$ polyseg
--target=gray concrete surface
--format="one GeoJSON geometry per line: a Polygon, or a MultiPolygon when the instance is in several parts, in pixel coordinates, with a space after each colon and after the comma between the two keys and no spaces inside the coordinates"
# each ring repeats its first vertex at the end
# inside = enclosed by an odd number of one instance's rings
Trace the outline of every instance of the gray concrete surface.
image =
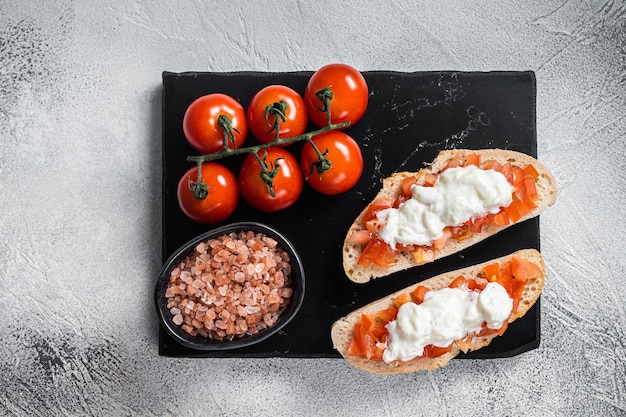
{"type": "Polygon", "coordinates": [[[14,416],[369,416],[443,415],[626,416],[626,289],[624,251],[626,188],[626,5],[620,1],[551,0],[547,1],[298,1],[294,2],[206,1],[0,1],[0,233],[0,415],[14,416]],[[549,275],[542,299],[542,344],[538,349],[510,359],[455,361],[437,372],[383,377],[366,374],[334,359],[171,359],[157,356],[158,325],[152,302],[153,281],[160,267],[160,157],[161,71],[312,70],[331,62],[346,62],[362,70],[534,70],[537,77],[538,157],[555,172],[561,192],[557,205],[541,217],[542,247],[549,275]]]}

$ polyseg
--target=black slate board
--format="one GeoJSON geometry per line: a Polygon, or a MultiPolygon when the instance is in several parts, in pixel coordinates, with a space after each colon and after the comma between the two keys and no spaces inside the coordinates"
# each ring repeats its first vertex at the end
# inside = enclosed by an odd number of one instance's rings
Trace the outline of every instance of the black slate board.
{"type": "MultiPolygon", "coordinates": [[[[506,148],[536,156],[536,80],[533,72],[424,72],[408,73],[375,71],[364,73],[370,92],[368,109],[363,118],[345,131],[361,144],[365,166],[362,178],[352,190],[339,196],[322,196],[306,185],[301,197],[295,205],[279,213],[267,214],[258,212],[241,201],[233,216],[226,221],[257,221],[276,227],[292,242],[301,255],[306,273],[307,286],[304,304],[296,318],[278,334],[256,346],[225,352],[199,352],[180,346],[161,329],[159,340],[159,355],[181,357],[339,357],[330,340],[330,326],[337,319],[357,308],[396,290],[440,273],[478,263],[524,248],[539,248],[539,222],[537,218],[517,225],[467,250],[427,265],[364,284],[354,284],[345,277],[342,266],[341,249],[345,233],[354,219],[379,190],[383,178],[397,171],[416,171],[443,149],[460,148],[506,148]]],[[[246,72],[222,73],[177,73],[163,72],[163,260],[189,239],[215,226],[198,225],[188,220],[178,207],[176,189],[177,181],[191,165],[185,158],[196,153],[186,142],[182,129],[182,120],[186,108],[196,97],[214,92],[221,92],[236,98],[245,108],[255,92],[269,84],[285,84],[302,93],[312,72],[272,73],[246,72]]],[[[475,358],[491,358],[512,356],[538,347],[540,340],[539,302],[525,316],[512,324],[504,336],[497,338],[487,347],[460,357],[475,358]]],[[[232,157],[219,161],[237,171],[242,158],[232,157]]],[[[299,158],[300,143],[288,147],[299,158]]],[[[250,137],[244,146],[255,143],[250,137]]]]}

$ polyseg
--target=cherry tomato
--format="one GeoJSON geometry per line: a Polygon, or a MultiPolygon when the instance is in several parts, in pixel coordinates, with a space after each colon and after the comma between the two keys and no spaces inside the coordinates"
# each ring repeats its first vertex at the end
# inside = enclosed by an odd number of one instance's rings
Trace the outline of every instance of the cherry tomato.
{"type": "Polygon", "coordinates": [[[317,92],[328,87],[332,90],[333,96],[330,102],[331,120],[333,124],[350,121],[353,126],[363,115],[367,109],[369,91],[367,84],[362,74],[354,68],[345,64],[331,64],[321,68],[312,75],[305,90],[304,97],[310,119],[315,126],[322,127],[327,126],[327,116],[326,112],[318,110],[324,107],[323,101],[317,96],[317,92]]]}
{"type": "Polygon", "coordinates": [[[239,186],[243,199],[253,207],[263,212],[274,212],[282,210],[292,205],[300,196],[303,186],[302,174],[296,159],[286,150],[276,147],[269,147],[258,152],[259,157],[264,160],[270,173],[277,166],[278,170],[273,179],[272,189],[276,196],[271,195],[265,183],[261,177],[261,166],[256,158],[251,154],[247,155],[242,164],[239,175],[239,186]]]}
{"type": "Polygon", "coordinates": [[[218,152],[224,149],[224,131],[219,124],[220,114],[229,117],[235,143],[229,142],[229,148],[239,148],[244,143],[248,130],[245,111],[239,102],[227,95],[219,93],[214,93],[200,97],[191,103],[185,113],[183,120],[183,131],[188,141],[192,147],[202,154],[206,154],[218,152]]]}
{"type": "Polygon", "coordinates": [[[320,175],[315,167],[311,173],[311,165],[319,161],[319,157],[310,143],[306,142],[302,149],[301,158],[301,165],[302,171],[307,177],[306,182],[318,192],[329,195],[340,194],[352,188],[359,180],[363,171],[363,160],[361,151],[356,141],[341,131],[334,130],[324,133],[313,138],[313,142],[321,153],[328,152],[324,156],[331,161],[331,167],[320,175]]]}
{"type": "Polygon", "coordinates": [[[257,92],[252,99],[248,107],[247,116],[249,128],[252,133],[257,140],[262,143],[267,143],[276,139],[276,130],[274,127],[277,117],[275,111],[283,114],[285,118],[283,121],[279,115],[279,138],[284,138],[298,136],[305,132],[308,121],[308,117],[306,107],[302,98],[297,92],[287,86],[279,85],[270,85],[257,92]],[[284,110],[280,108],[280,104],[275,107],[275,103],[283,103],[287,106],[284,110]],[[269,113],[265,112],[268,106],[272,106],[269,113]]]}
{"type": "Polygon", "coordinates": [[[198,199],[194,196],[194,192],[189,188],[189,181],[195,183],[198,181],[197,166],[190,168],[179,181],[177,189],[177,195],[180,208],[188,217],[197,222],[207,224],[214,224],[226,219],[232,214],[237,205],[239,196],[237,180],[233,173],[227,168],[219,164],[212,162],[203,163],[201,177],[205,181],[208,190],[208,194],[205,199],[198,199]]]}

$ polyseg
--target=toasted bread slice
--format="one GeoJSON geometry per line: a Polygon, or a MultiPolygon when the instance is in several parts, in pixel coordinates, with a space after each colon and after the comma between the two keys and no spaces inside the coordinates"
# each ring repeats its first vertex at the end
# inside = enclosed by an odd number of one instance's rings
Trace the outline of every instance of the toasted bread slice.
{"type": "MultiPolygon", "coordinates": [[[[534,249],[523,249],[512,254],[480,264],[449,272],[436,276],[396,292],[356,310],[335,322],[331,328],[331,337],[334,347],[351,365],[366,371],[379,374],[392,374],[405,373],[423,370],[433,370],[437,368],[446,366],[449,361],[460,353],[459,347],[454,344],[451,352],[435,358],[421,358],[395,366],[381,361],[369,360],[347,354],[348,348],[353,335],[355,325],[360,319],[362,314],[374,313],[393,306],[393,299],[404,293],[411,292],[419,285],[435,290],[447,287],[459,274],[469,278],[476,277],[482,270],[484,266],[496,262],[504,262],[515,256],[536,264],[542,272],[541,276],[527,280],[524,288],[517,311],[509,316],[509,324],[524,315],[535,303],[539,297],[545,283],[545,267],[543,259],[539,252],[534,249]]],[[[496,334],[482,337],[474,337],[469,350],[473,351],[488,345],[496,336],[496,334]]]]}
{"type": "MultiPolygon", "coordinates": [[[[517,223],[536,217],[547,208],[555,203],[558,193],[555,179],[547,167],[536,159],[528,155],[514,151],[498,149],[472,150],[443,150],[429,166],[417,172],[401,172],[384,179],[382,188],[374,198],[387,197],[394,199],[402,192],[401,185],[403,180],[408,177],[416,176],[418,185],[423,184],[427,174],[438,173],[451,158],[466,154],[481,154],[481,161],[495,160],[503,164],[507,162],[523,167],[528,164],[532,164],[539,174],[535,184],[538,192],[537,207],[531,212],[522,217],[517,223]]],[[[357,283],[364,283],[372,279],[381,277],[419,265],[411,254],[407,252],[397,254],[395,265],[388,267],[381,267],[374,265],[365,267],[357,264],[364,246],[350,242],[351,233],[366,229],[363,217],[368,207],[365,207],[348,230],[343,246],[343,267],[348,278],[357,283]]],[[[510,226],[485,225],[480,233],[475,233],[460,242],[450,238],[441,251],[436,251],[433,261],[458,252],[499,232],[510,226]]]]}

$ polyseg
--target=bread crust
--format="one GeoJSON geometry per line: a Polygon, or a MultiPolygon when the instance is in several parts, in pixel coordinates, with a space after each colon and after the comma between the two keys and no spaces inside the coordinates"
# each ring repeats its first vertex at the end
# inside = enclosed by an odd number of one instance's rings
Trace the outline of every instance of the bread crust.
{"type": "MultiPolygon", "coordinates": [[[[438,173],[452,157],[467,154],[480,154],[482,161],[494,159],[503,164],[507,162],[521,166],[532,164],[539,174],[536,184],[538,195],[537,208],[520,219],[517,223],[533,218],[555,203],[558,193],[555,179],[549,169],[542,163],[529,155],[515,151],[499,149],[486,149],[479,150],[457,149],[441,151],[433,162],[426,167],[417,172],[403,172],[395,173],[384,179],[382,187],[372,201],[382,197],[388,197],[394,200],[401,192],[401,182],[408,177],[416,176],[418,185],[423,184],[427,174],[438,173]]],[[[358,283],[365,283],[372,279],[385,276],[420,265],[416,263],[411,253],[398,253],[395,264],[390,267],[385,268],[374,265],[365,267],[358,265],[358,261],[363,249],[362,245],[350,243],[350,235],[354,232],[365,229],[364,215],[367,209],[367,205],[348,229],[343,245],[343,266],[346,276],[352,281],[358,283]]],[[[448,241],[441,251],[435,251],[434,261],[458,252],[487,238],[511,226],[485,225],[480,233],[476,233],[461,241],[448,241]]]]}
{"type": "MultiPolygon", "coordinates": [[[[528,280],[522,294],[517,312],[509,316],[508,322],[510,323],[523,316],[535,304],[541,293],[545,282],[545,264],[541,255],[536,249],[522,249],[511,254],[479,264],[441,274],[393,293],[358,309],[338,320],[331,326],[331,337],[334,348],[352,365],[360,369],[377,374],[395,374],[413,372],[423,370],[432,370],[446,366],[449,361],[460,353],[460,349],[454,344],[452,351],[436,358],[422,358],[395,366],[386,363],[382,361],[374,361],[347,355],[348,346],[353,336],[354,325],[359,321],[362,314],[367,313],[374,313],[393,306],[393,299],[401,294],[412,291],[419,285],[435,290],[447,287],[459,274],[469,278],[477,276],[484,266],[496,262],[502,262],[510,260],[513,255],[538,265],[542,273],[540,277],[528,280]]],[[[493,335],[474,338],[469,350],[474,351],[488,345],[498,335],[493,335]]]]}

